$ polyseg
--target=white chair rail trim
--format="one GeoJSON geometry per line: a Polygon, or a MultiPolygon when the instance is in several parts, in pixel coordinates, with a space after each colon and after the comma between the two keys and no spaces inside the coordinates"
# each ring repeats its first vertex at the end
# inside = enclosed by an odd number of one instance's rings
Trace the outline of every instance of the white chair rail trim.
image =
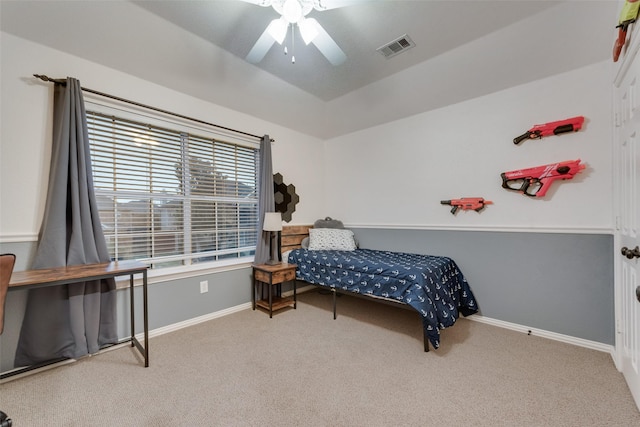
{"type": "Polygon", "coordinates": [[[387,224],[345,223],[345,227],[355,229],[361,228],[380,229],[396,229],[446,231],[471,231],[494,232],[509,232],[532,233],[582,234],[613,234],[613,228],[607,227],[543,227],[533,226],[529,227],[519,226],[496,226],[462,225],[458,226],[431,224],[387,224]]]}

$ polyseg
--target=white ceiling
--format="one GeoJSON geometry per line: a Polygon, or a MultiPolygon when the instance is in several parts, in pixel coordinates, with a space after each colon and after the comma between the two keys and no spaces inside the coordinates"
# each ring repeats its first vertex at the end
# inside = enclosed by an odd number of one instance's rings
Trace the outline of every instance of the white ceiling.
{"type": "MultiPolygon", "coordinates": [[[[296,42],[294,65],[276,43],[260,64],[249,64],[244,58],[269,22],[277,16],[275,11],[237,0],[105,1],[22,1],[0,0],[1,30],[203,99],[323,139],[334,137],[575,69],[611,58],[618,7],[617,0],[549,1],[538,0],[404,1],[364,1],[356,5],[320,12],[311,12],[347,55],[347,62],[333,67],[314,46],[296,42]],[[406,33],[416,42],[416,47],[387,60],[375,49],[406,33]]],[[[45,75],[47,70],[32,70],[45,75]]]]}

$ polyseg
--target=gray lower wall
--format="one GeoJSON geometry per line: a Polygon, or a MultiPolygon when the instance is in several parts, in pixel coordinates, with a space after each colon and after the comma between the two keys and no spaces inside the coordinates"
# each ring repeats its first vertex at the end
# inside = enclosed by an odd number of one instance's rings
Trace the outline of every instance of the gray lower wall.
{"type": "MultiPolygon", "coordinates": [[[[486,317],[611,345],[614,344],[614,294],[613,235],[588,234],[410,230],[353,228],[361,247],[447,256],[454,259],[466,277],[477,299],[481,314],[486,317]]],[[[251,301],[251,267],[166,282],[149,284],[149,321],[151,330],[163,327],[246,303],[251,301]],[[200,294],[200,280],[209,280],[209,293],[200,294]]],[[[26,291],[11,291],[7,298],[4,333],[0,338],[0,371],[4,372],[13,368],[13,360],[26,300],[26,291]]],[[[11,252],[17,255],[16,270],[27,270],[35,250],[35,243],[2,243],[0,252],[11,252]]],[[[124,289],[118,293],[118,331],[122,339],[129,334],[128,290],[124,289]]],[[[142,331],[141,303],[143,289],[136,287],[136,298],[138,305],[136,323],[138,333],[142,331]]]]}
{"type": "Polygon", "coordinates": [[[613,235],[510,232],[405,230],[353,228],[361,247],[447,256],[455,260],[467,279],[478,302],[481,314],[486,317],[611,345],[615,344],[614,319],[614,260],[613,235]]]}

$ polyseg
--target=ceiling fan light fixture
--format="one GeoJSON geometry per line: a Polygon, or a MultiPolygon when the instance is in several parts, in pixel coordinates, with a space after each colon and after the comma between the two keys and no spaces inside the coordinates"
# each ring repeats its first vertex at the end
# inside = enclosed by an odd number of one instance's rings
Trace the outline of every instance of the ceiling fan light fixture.
{"type": "Polygon", "coordinates": [[[282,18],[272,20],[267,29],[268,32],[278,44],[282,44],[286,36],[289,23],[288,23],[284,17],[280,17],[282,18]]]}
{"type": "Polygon", "coordinates": [[[290,23],[297,23],[303,16],[302,6],[298,0],[285,0],[282,7],[282,14],[286,20],[290,23]]]}
{"type": "Polygon", "coordinates": [[[303,18],[298,24],[299,30],[300,28],[300,33],[306,45],[307,45],[313,41],[319,33],[316,26],[319,23],[313,18],[303,18]]]}
{"type": "MultiPolygon", "coordinates": [[[[246,56],[248,62],[256,64],[260,62],[271,48],[275,40],[283,47],[288,37],[288,31],[291,26],[291,40],[285,44],[290,44],[291,62],[295,64],[294,48],[295,38],[295,25],[299,27],[300,35],[306,45],[313,43],[320,53],[334,66],[340,65],[346,61],[347,56],[316,19],[305,17],[314,9],[320,11],[341,7],[355,2],[359,2],[364,0],[242,0],[264,7],[271,7],[280,15],[279,19],[272,20],[246,56]]],[[[287,46],[285,46],[285,55],[287,55],[287,46]]]]}

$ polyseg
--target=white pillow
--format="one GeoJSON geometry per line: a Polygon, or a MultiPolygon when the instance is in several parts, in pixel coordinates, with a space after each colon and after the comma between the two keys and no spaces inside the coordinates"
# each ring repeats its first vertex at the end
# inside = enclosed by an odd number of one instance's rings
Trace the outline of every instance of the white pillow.
{"type": "Polygon", "coordinates": [[[351,230],[343,229],[315,228],[309,229],[309,250],[335,250],[352,251],[356,249],[354,234],[351,230]]]}

